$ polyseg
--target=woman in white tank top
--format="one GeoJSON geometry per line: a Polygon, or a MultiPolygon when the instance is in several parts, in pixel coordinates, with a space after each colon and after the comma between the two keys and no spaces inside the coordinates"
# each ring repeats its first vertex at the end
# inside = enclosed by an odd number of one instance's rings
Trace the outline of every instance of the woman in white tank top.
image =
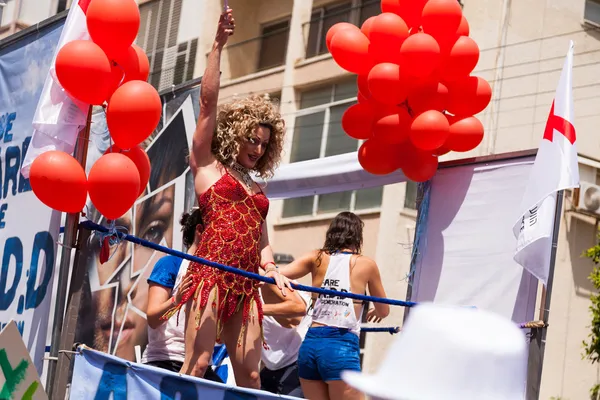
{"type": "MultiPolygon", "coordinates": [[[[362,399],[362,394],[346,385],[341,379],[341,371],[346,370],[360,371],[359,337],[360,329],[360,319],[363,308],[362,302],[339,296],[313,295],[312,323],[300,348],[298,359],[299,377],[305,397],[314,400],[362,399]]],[[[363,240],[362,232],[364,223],[358,216],[350,212],[342,212],[336,216],[329,226],[323,248],[310,252],[282,269],[281,273],[291,279],[298,279],[311,273],[313,286],[336,291],[364,294],[368,291],[371,296],[386,297],[377,266],[373,260],[360,254],[363,240]]],[[[377,303],[367,314],[368,321],[379,322],[389,314],[389,305],[377,303]]]]}

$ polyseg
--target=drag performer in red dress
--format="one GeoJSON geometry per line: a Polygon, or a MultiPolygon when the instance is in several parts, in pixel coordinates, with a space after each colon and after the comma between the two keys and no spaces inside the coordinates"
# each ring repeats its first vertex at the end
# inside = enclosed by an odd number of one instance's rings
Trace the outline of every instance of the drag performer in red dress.
{"type": "MultiPolygon", "coordinates": [[[[270,177],[279,162],[284,140],[285,124],[278,110],[267,98],[255,96],[231,102],[217,107],[220,78],[220,60],[223,47],[234,30],[233,12],[229,9],[221,15],[215,40],[201,84],[200,114],[193,139],[190,163],[203,221],[203,234],[195,256],[256,273],[261,266],[269,277],[273,277],[284,296],[286,290],[292,290],[289,281],[279,273],[274,263],[265,221],[270,203],[260,188],[249,176],[250,170],[263,178],[270,177]]],[[[168,318],[186,304],[186,324],[185,328],[186,354],[181,373],[202,377],[209,363],[215,341],[225,343],[234,371],[236,383],[244,387],[260,389],[259,366],[262,342],[262,309],[258,290],[259,282],[193,262],[187,271],[193,278],[193,284],[183,297],[163,318],[168,318]]]]}

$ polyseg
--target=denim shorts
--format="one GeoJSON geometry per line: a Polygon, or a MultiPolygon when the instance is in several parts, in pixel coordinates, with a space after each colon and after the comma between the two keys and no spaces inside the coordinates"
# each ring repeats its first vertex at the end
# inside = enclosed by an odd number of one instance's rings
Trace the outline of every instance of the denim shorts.
{"type": "Polygon", "coordinates": [[[326,381],[341,380],[341,372],[345,370],[360,371],[360,356],[359,337],[355,334],[344,328],[330,327],[310,327],[299,350],[298,363],[298,373],[300,378],[308,380],[315,380],[326,381]]]}

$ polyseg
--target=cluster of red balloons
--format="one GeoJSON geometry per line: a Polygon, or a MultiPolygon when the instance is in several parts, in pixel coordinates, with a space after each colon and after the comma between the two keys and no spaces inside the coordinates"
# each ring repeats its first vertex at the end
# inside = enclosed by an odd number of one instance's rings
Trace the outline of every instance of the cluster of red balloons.
{"type": "Polygon", "coordinates": [[[359,162],[366,171],[375,174],[387,174],[401,168],[408,179],[419,182],[431,179],[438,168],[438,157],[451,151],[464,152],[474,149],[481,143],[484,133],[483,125],[474,115],[484,110],[491,100],[491,87],[485,79],[470,75],[479,61],[479,47],[469,36],[469,25],[457,0],[381,0],[382,13],[366,20],[360,29],[350,23],[339,23],[331,27],[327,33],[326,44],[336,63],[347,71],[357,74],[358,92],[358,103],[347,110],[342,119],[343,130],[351,137],[365,141],[358,151],[359,162]]]}
{"type": "Polygon", "coordinates": [[[150,161],[145,151],[139,146],[156,128],[160,120],[162,107],[158,92],[147,82],[149,71],[149,61],[144,51],[133,43],[138,33],[140,22],[140,13],[135,0],[91,0],[86,13],[86,21],[91,40],[76,40],[66,43],[58,52],[55,65],[56,77],[65,91],[71,98],[90,105],[101,105],[105,108],[107,123],[114,145],[94,163],[87,178],[82,166],[69,154],[58,151],[46,152],[35,159],[30,169],[30,180],[33,191],[42,202],[52,208],[65,212],[80,212],[85,205],[88,193],[95,208],[108,219],[113,220],[120,217],[130,209],[146,187],[150,176],[150,161]]]}

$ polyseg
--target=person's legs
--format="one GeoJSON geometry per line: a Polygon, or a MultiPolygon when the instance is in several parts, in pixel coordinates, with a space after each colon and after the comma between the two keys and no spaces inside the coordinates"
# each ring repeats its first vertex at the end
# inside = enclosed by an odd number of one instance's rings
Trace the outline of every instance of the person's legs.
{"type": "Polygon", "coordinates": [[[258,319],[258,314],[256,304],[254,301],[250,311],[246,329],[241,337],[243,316],[243,306],[239,311],[232,315],[225,325],[222,334],[223,342],[225,343],[234,372],[235,379],[237,386],[260,389],[260,384],[259,365],[261,357],[262,346],[261,329],[258,319]]]}
{"type": "Polygon", "coordinates": [[[265,367],[260,371],[261,389],[276,394],[289,395],[295,397],[303,397],[298,374],[298,365],[295,361],[294,363],[285,367],[275,370],[271,370],[265,367]]]}
{"type": "Polygon", "coordinates": [[[261,390],[267,391],[275,394],[279,394],[278,377],[281,374],[277,371],[274,371],[264,367],[260,372],[261,390]]]}
{"type": "Polygon", "coordinates": [[[224,383],[222,379],[219,376],[213,369],[213,368],[209,366],[209,367],[206,368],[206,373],[205,371],[204,379],[220,383],[224,383]]]}
{"type": "Polygon", "coordinates": [[[328,385],[323,381],[309,380],[300,378],[301,387],[304,394],[305,398],[312,400],[330,400],[328,389],[328,385]]]}
{"type": "Polygon", "coordinates": [[[181,369],[183,363],[178,361],[168,360],[160,360],[158,361],[150,361],[145,363],[145,364],[178,373],[181,369]]]}
{"type": "Polygon", "coordinates": [[[351,387],[341,380],[334,380],[326,382],[328,388],[329,398],[331,400],[363,400],[364,398],[363,394],[359,391],[351,387]]]}
{"type": "Polygon", "coordinates": [[[181,369],[181,373],[203,378],[208,367],[213,350],[216,337],[216,309],[212,306],[213,302],[217,295],[217,290],[215,286],[210,293],[208,298],[208,302],[202,313],[199,328],[196,330],[196,320],[199,310],[199,297],[197,301],[190,299],[186,305],[185,340],[185,360],[181,369]]]}

